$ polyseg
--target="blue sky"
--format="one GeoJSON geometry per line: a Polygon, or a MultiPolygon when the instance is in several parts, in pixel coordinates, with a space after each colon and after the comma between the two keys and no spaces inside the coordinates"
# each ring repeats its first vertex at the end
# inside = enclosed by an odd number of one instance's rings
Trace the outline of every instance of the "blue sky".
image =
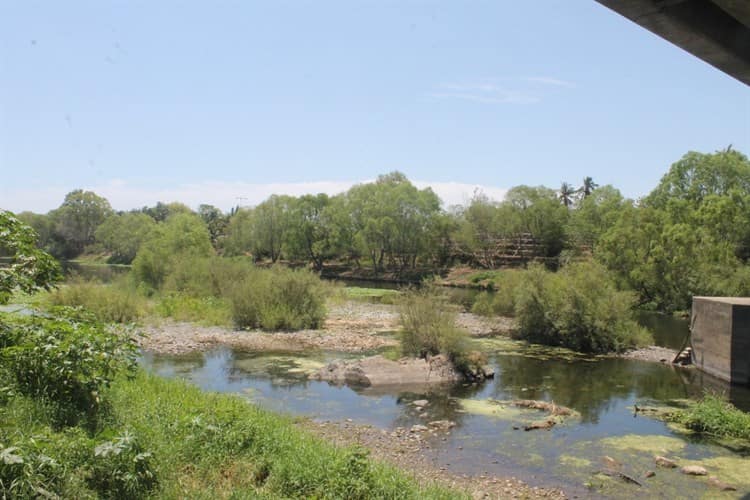
{"type": "Polygon", "coordinates": [[[241,197],[253,204],[272,192],[336,191],[396,169],[423,185],[432,185],[449,202],[465,200],[475,185],[500,198],[504,189],[520,184],[558,186],[562,180],[577,184],[585,175],[620,188],[626,196],[639,197],[651,190],[671,164],[689,150],[711,152],[729,145],[750,154],[750,88],[590,0],[468,1],[273,1],[257,2],[137,1],[1,2],[0,7],[0,208],[44,212],[59,205],[65,193],[76,188],[92,189],[108,197],[116,209],[127,209],[161,201],[211,202],[227,210],[241,197]]]}

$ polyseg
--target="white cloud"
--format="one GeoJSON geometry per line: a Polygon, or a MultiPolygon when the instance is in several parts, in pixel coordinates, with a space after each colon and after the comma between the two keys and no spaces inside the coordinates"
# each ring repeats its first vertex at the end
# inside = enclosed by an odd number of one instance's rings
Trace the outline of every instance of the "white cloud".
{"type": "Polygon", "coordinates": [[[528,77],[524,79],[529,82],[542,84],[552,86],[571,88],[575,88],[576,86],[574,83],[567,81],[555,78],[547,77],[528,77]]]}
{"type": "Polygon", "coordinates": [[[433,91],[426,93],[430,97],[440,99],[455,99],[464,100],[487,104],[534,104],[541,101],[546,88],[549,93],[549,87],[568,88],[574,88],[575,84],[561,79],[549,77],[526,77],[524,78],[486,78],[475,81],[441,83],[433,91]]]}
{"type": "MultiPolygon", "coordinates": [[[[141,186],[118,179],[114,179],[102,184],[82,186],[81,189],[93,191],[106,198],[115,210],[125,210],[155,205],[158,201],[167,202],[179,201],[195,209],[202,203],[214,205],[226,211],[237,205],[250,206],[258,204],[273,194],[299,195],[320,193],[335,194],[343,192],[356,183],[367,182],[372,180],[352,181],[325,181],[290,183],[262,183],[207,181],[164,187],[141,186]]],[[[7,209],[15,212],[28,211],[44,213],[60,206],[66,194],[78,187],[58,185],[40,188],[13,191],[0,189],[0,208],[7,209]]],[[[443,201],[446,206],[467,203],[476,189],[480,190],[491,198],[500,200],[504,197],[506,190],[498,187],[452,182],[413,181],[420,189],[430,186],[443,201]]]]}

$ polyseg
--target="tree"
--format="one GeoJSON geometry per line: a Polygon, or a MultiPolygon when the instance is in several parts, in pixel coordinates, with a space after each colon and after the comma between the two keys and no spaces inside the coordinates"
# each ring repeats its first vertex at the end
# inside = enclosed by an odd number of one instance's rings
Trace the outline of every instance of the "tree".
{"type": "Polygon", "coordinates": [[[576,251],[583,249],[593,250],[602,234],[615,224],[626,203],[633,203],[626,201],[618,190],[608,185],[597,189],[581,200],[576,210],[572,211],[565,229],[567,242],[572,249],[576,251]]]}
{"type": "Polygon", "coordinates": [[[58,263],[47,253],[37,248],[37,236],[33,229],[19,220],[13,213],[0,209],[0,254],[7,257],[11,260],[7,266],[0,267],[0,304],[7,303],[15,290],[30,293],[42,289],[50,289],[60,278],[60,269],[58,263]]]}
{"type": "Polygon", "coordinates": [[[331,233],[331,228],[325,216],[326,209],[329,205],[329,196],[324,194],[305,195],[293,200],[290,204],[289,227],[286,233],[286,244],[290,257],[304,259],[312,263],[316,270],[322,269],[324,261],[332,256],[331,233]]]}
{"type": "Polygon", "coordinates": [[[582,186],[579,190],[583,195],[584,199],[585,198],[589,197],[592,193],[598,186],[593,180],[592,177],[587,176],[583,180],[582,186]]]}
{"type": "Polygon", "coordinates": [[[163,223],[159,224],[149,233],[148,237],[141,246],[133,262],[133,272],[138,282],[142,282],[153,289],[159,289],[178,263],[194,257],[207,257],[213,255],[213,249],[211,245],[209,233],[203,222],[196,214],[183,214],[172,215],[163,223]]]}
{"type": "Polygon", "coordinates": [[[559,199],[567,209],[572,205],[574,201],[574,197],[577,191],[571,185],[566,182],[562,182],[559,194],[559,199]]]}
{"type": "Polygon", "coordinates": [[[146,214],[136,212],[110,216],[97,229],[95,233],[96,241],[112,254],[110,258],[110,263],[130,264],[135,257],[141,245],[156,226],[156,222],[146,214]]]}
{"type": "Polygon", "coordinates": [[[92,192],[78,189],[67,194],[61,206],[51,214],[55,224],[55,232],[65,243],[65,257],[73,257],[81,254],[86,246],[93,243],[95,239],[95,231],[113,211],[108,201],[92,192]]]}
{"type": "Polygon", "coordinates": [[[228,217],[225,216],[221,210],[214,206],[206,204],[201,204],[198,210],[198,214],[206,225],[214,248],[218,248],[219,246],[220,239],[224,237],[228,223],[228,217]]]}

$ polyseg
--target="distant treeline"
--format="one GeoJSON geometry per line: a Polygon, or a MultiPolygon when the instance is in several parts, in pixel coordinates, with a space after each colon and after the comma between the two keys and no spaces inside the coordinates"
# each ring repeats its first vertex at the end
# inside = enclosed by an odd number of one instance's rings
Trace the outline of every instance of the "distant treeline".
{"type": "Polygon", "coordinates": [[[509,190],[504,200],[498,203],[477,192],[468,205],[442,208],[440,199],[430,188],[419,190],[401,173],[395,172],[380,176],[375,182],[358,185],[339,195],[272,196],[253,208],[237,207],[227,214],[212,205],[201,205],[196,212],[181,203],[164,203],[127,212],[114,212],[107,200],[91,192],[77,190],[68,194],[60,207],[44,215],[25,212],[18,217],[36,229],[41,247],[60,258],[74,258],[85,252],[109,254],[111,263],[132,263],[143,246],[172,231],[178,234],[176,246],[159,258],[169,258],[170,253],[211,251],[226,256],[249,256],[255,260],[308,262],[315,270],[332,261],[384,271],[396,271],[419,267],[439,269],[460,263],[485,268],[537,260],[555,268],[570,260],[591,256],[602,263],[615,275],[621,288],[636,291],[642,304],[661,310],[688,309],[692,295],[747,295],[750,289],[750,163],[746,156],[729,148],[712,154],[690,152],[677,161],[650,194],[639,200],[625,199],[614,186],[597,186],[589,176],[577,187],[564,182],[558,190],[545,187],[518,186],[509,190]]]}

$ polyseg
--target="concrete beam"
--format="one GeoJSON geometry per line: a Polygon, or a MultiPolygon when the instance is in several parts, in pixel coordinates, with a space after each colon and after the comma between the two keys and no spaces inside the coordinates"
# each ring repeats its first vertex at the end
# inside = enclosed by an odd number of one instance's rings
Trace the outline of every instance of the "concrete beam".
{"type": "Polygon", "coordinates": [[[703,60],[747,85],[750,85],[750,0],[596,0],[600,3],[703,60]]]}

